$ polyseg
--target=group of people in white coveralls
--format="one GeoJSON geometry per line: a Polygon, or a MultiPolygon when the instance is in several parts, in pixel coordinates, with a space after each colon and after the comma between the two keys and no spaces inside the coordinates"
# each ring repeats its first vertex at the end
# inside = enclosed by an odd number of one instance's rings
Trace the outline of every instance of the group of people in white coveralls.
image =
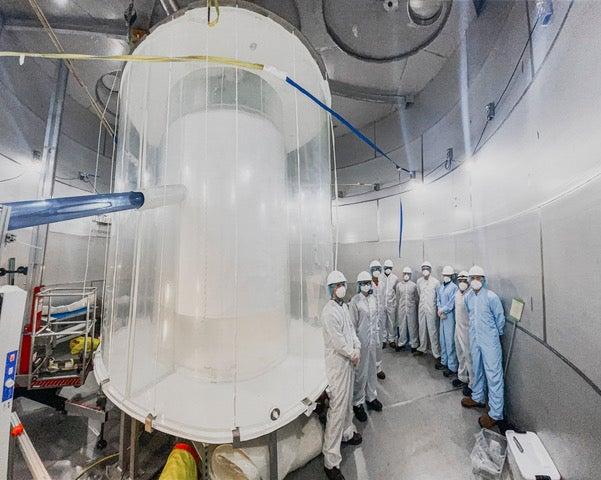
{"type": "Polygon", "coordinates": [[[432,264],[426,261],[421,264],[421,277],[414,283],[411,268],[403,267],[401,279],[393,272],[394,266],[390,259],[382,263],[374,259],[369,266],[369,271],[361,271],[356,278],[357,290],[347,304],[347,278],[339,271],[332,271],[327,278],[328,301],[321,314],[324,336],[326,372],[329,385],[327,391],[329,402],[323,448],[325,474],[328,479],[345,480],[340,468],[342,459],[341,448],[342,444],[358,445],[363,441],[353,422],[353,416],[362,423],[368,419],[366,410],[381,412],[384,405],[377,398],[378,382],[386,379],[382,364],[382,350],[389,347],[399,352],[410,350],[414,356],[432,355],[435,360],[434,368],[442,371],[444,376],[452,379],[452,386],[463,389],[462,407],[484,410],[478,421],[483,428],[492,428],[503,419],[504,393],[501,340],[505,324],[504,311],[499,297],[487,287],[487,277],[482,267],[474,266],[468,271],[455,272],[452,266],[442,268],[442,283],[432,275],[432,264]]]}

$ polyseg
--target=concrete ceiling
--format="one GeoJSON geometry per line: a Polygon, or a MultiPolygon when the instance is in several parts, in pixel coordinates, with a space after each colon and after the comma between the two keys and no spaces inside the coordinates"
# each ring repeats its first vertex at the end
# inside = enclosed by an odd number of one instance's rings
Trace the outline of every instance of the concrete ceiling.
{"type": "MultiPolygon", "coordinates": [[[[476,14],[472,0],[456,0],[444,3],[444,11],[432,26],[419,27],[412,24],[407,17],[407,0],[398,0],[398,8],[387,12],[380,0],[256,0],[257,4],[274,12],[300,29],[324,60],[332,86],[334,107],[359,127],[387,115],[403,104],[403,96],[417,94],[440,70],[448,57],[456,48],[465,30],[476,14]],[[377,98],[381,103],[360,100],[377,98]]],[[[67,50],[86,53],[109,54],[126,53],[129,49],[125,36],[127,27],[123,16],[130,0],[37,0],[67,50]]],[[[22,48],[29,51],[55,51],[33,13],[27,0],[1,0],[0,11],[6,27],[21,44],[22,48]]],[[[135,0],[137,15],[136,26],[147,29],[166,15],[158,0],[135,0]]],[[[92,93],[99,78],[107,72],[117,69],[120,65],[99,63],[77,64],[82,76],[92,93]]],[[[80,87],[72,82],[68,93],[86,108],[90,108],[90,101],[80,87]]],[[[188,6],[191,0],[176,0],[180,7],[188,6]]]]}

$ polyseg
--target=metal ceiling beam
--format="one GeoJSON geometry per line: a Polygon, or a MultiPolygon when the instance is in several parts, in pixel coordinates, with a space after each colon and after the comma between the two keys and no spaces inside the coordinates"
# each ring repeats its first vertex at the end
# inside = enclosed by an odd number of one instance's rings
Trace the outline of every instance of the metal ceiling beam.
{"type": "MultiPolygon", "coordinates": [[[[124,21],[104,21],[100,20],[94,21],[79,21],[76,23],[69,23],[55,19],[50,18],[49,22],[52,26],[53,30],[58,34],[100,35],[121,40],[127,40],[128,30],[124,21]]],[[[4,31],[24,32],[33,31],[42,31],[43,29],[37,20],[30,19],[10,18],[6,18],[4,22],[4,31]]]]}
{"type": "Polygon", "coordinates": [[[355,100],[379,103],[393,104],[403,106],[413,102],[413,96],[404,95],[382,90],[375,89],[368,87],[363,87],[331,79],[329,81],[330,89],[333,95],[349,98],[355,100]]]}

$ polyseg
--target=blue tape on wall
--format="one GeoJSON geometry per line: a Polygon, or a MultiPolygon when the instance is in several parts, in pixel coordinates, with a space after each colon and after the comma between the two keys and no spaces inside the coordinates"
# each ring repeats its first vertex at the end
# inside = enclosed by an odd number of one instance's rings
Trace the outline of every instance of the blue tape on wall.
{"type": "Polygon", "coordinates": [[[403,206],[402,201],[403,200],[399,199],[399,205],[400,225],[399,235],[398,250],[398,257],[401,258],[402,237],[403,233],[403,206]]]}

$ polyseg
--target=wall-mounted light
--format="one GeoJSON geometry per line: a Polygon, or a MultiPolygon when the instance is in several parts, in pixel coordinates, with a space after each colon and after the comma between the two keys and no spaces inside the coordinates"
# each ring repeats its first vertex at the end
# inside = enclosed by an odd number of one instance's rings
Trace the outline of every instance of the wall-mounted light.
{"type": "Polygon", "coordinates": [[[418,180],[417,177],[417,171],[414,170],[409,172],[410,179],[409,184],[410,188],[414,191],[418,191],[422,189],[424,185],[422,180],[418,180]]]}
{"type": "Polygon", "coordinates": [[[485,106],[485,110],[487,118],[488,121],[492,121],[495,117],[496,113],[496,106],[495,102],[490,102],[485,106]]]}

